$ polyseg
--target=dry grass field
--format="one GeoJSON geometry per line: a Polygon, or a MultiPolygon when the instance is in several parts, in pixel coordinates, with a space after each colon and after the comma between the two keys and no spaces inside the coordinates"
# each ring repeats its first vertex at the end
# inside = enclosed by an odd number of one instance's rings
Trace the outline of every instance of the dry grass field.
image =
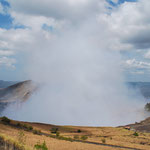
{"type": "Polygon", "coordinates": [[[58,126],[39,123],[33,123],[21,122],[10,120],[12,121],[2,120],[2,117],[0,120],[0,137],[3,136],[4,138],[11,139],[22,145],[24,145],[25,149],[30,150],[36,149],[33,147],[38,143],[42,144],[45,140],[48,150],[122,150],[129,149],[150,150],[150,133],[146,133],[128,130],[123,127],[90,127],[68,126],[58,126]]]}

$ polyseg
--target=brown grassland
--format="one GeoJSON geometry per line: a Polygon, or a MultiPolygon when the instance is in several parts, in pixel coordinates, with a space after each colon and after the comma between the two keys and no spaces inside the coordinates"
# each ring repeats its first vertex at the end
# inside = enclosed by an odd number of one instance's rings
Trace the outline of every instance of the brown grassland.
{"type": "Polygon", "coordinates": [[[45,142],[48,148],[48,150],[120,150],[129,149],[150,150],[150,133],[137,132],[136,131],[137,135],[134,135],[135,131],[128,130],[123,127],[92,127],[70,126],[58,126],[46,124],[39,123],[35,123],[21,122],[11,120],[10,122],[5,122],[0,119],[0,137],[2,137],[6,140],[11,141],[13,141],[23,146],[25,150],[33,150],[35,144],[45,142]],[[56,129],[57,129],[57,133],[52,133],[50,132],[56,129]]]}

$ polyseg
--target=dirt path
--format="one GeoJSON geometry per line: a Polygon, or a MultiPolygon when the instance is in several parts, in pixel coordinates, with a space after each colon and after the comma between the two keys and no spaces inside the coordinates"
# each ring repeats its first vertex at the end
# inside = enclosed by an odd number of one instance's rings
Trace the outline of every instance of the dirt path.
{"type": "MultiPolygon", "coordinates": [[[[141,149],[135,148],[123,146],[120,146],[108,144],[103,144],[101,143],[88,141],[76,140],[73,139],[72,143],[73,142],[78,142],[82,143],[91,144],[103,146],[115,148],[118,148],[130,150],[143,150],[141,149]]],[[[51,137],[52,138],[49,134],[45,133],[42,133],[40,134],[48,137],[51,137]]],[[[62,140],[64,139],[59,139],[58,137],[58,140],[62,140]]],[[[56,138],[57,140],[57,137],[53,137],[56,138]]]]}

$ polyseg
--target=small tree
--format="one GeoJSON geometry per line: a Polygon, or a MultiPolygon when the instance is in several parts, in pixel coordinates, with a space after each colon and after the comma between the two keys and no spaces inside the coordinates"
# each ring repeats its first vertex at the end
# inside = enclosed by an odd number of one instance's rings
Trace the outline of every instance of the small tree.
{"type": "Polygon", "coordinates": [[[81,133],[81,130],[79,129],[76,131],[79,133],[81,133]]]}

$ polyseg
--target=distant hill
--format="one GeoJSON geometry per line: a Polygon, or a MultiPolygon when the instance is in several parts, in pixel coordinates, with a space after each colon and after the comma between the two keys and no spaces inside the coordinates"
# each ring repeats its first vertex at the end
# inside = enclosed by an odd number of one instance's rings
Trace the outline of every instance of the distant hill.
{"type": "Polygon", "coordinates": [[[28,99],[37,87],[31,80],[27,80],[27,81],[20,82],[12,85],[5,88],[1,88],[0,91],[0,112],[9,104],[16,102],[22,102],[28,99]]]}
{"type": "Polygon", "coordinates": [[[18,81],[6,81],[0,80],[0,88],[5,88],[14,84],[18,83],[18,81]]]}
{"type": "Polygon", "coordinates": [[[140,122],[136,122],[133,124],[125,125],[131,128],[131,130],[133,130],[141,132],[149,132],[150,134],[150,117],[149,117],[144,120],[140,122]]]}
{"type": "Polygon", "coordinates": [[[129,88],[138,89],[145,98],[149,99],[150,97],[150,82],[128,82],[128,86],[129,88]]]}

